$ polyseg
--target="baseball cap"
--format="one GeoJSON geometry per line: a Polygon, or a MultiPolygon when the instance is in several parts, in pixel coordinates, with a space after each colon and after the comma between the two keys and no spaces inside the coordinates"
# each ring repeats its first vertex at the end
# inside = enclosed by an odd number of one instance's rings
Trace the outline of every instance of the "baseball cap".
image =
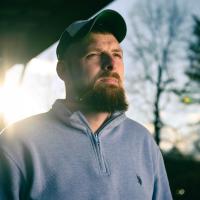
{"type": "Polygon", "coordinates": [[[113,34],[120,43],[124,38],[125,38],[127,29],[126,24],[123,18],[119,13],[115,11],[110,9],[107,9],[102,11],[95,16],[86,20],[82,20],[73,22],[72,24],[67,27],[61,35],[56,51],[57,56],[58,60],[62,59],[65,51],[70,45],[78,39],[80,39],[84,37],[90,32],[91,32],[94,27],[99,26],[101,27],[101,30],[104,30],[109,32],[113,34]]]}

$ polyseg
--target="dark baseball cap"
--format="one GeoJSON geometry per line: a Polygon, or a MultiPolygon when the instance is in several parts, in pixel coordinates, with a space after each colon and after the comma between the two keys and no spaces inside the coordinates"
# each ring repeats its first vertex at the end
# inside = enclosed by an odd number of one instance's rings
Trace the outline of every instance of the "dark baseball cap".
{"type": "Polygon", "coordinates": [[[109,32],[113,34],[120,43],[124,38],[125,38],[127,29],[126,24],[122,16],[117,12],[113,10],[107,9],[99,13],[95,16],[86,20],[76,21],[69,25],[61,35],[56,51],[57,56],[58,60],[62,59],[65,51],[69,45],[81,38],[85,37],[88,33],[92,31],[93,28],[97,26],[101,27],[101,30],[104,30],[109,32]]]}

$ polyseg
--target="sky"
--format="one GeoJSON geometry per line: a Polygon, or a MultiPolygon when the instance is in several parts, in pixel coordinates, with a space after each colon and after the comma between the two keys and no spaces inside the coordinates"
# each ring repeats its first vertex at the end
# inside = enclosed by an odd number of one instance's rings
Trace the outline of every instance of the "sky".
{"type": "MultiPolygon", "coordinates": [[[[17,64],[7,72],[4,86],[0,90],[0,113],[4,114],[5,119],[8,124],[35,114],[48,111],[53,103],[58,98],[65,98],[64,89],[64,83],[57,77],[56,70],[56,64],[57,60],[55,52],[57,42],[51,46],[39,55],[31,60],[28,64],[22,81],[20,81],[20,76],[23,70],[23,65],[17,64]]],[[[167,111],[163,111],[162,116],[169,124],[173,124],[173,127],[179,127],[188,122],[192,122],[200,120],[200,107],[195,107],[191,106],[187,109],[181,104],[171,104],[168,106],[167,111]]],[[[152,127],[145,111],[142,112],[139,107],[143,106],[143,99],[140,97],[128,94],[128,98],[130,102],[130,106],[127,115],[131,118],[143,124],[151,131],[152,127]]],[[[131,9],[134,9],[134,5],[139,0],[117,0],[106,7],[117,11],[126,19],[129,35],[129,29],[130,25],[129,14],[131,9]]],[[[185,1],[190,12],[191,13],[199,15],[200,11],[200,1],[196,0],[185,1]]],[[[125,51],[125,57],[124,57],[126,76],[133,70],[132,63],[125,51]]],[[[125,50],[129,44],[129,41],[125,39],[121,45],[125,50]]],[[[189,133],[184,128],[180,133],[187,135],[189,133]]],[[[167,130],[169,136],[172,131],[173,130],[167,130]]],[[[172,97],[173,101],[177,101],[176,97],[172,97]]],[[[173,132],[171,136],[173,139],[173,132]]],[[[165,145],[166,149],[167,145],[165,145]]]]}

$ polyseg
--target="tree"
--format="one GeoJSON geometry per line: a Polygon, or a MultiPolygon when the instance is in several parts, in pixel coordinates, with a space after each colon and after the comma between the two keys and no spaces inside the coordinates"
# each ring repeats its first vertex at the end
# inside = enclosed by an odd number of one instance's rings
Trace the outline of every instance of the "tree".
{"type": "Polygon", "coordinates": [[[186,71],[186,75],[188,76],[189,80],[187,84],[186,85],[186,89],[185,94],[189,94],[183,97],[185,98],[183,99],[184,103],[186,103],[189,101],[185,101],[185,99],[190,101],[189,102],[190,103],[200,103],[200,89],[199,91],[200,85],[200,19],[196,16],[193,17],[194,21],[193,36],[194,36],[190,42],[189,47],[189,55],[188,57],[190,62],[189,66],[186,71]]]}
{"type": "Polygon", "coordinates": [[[146,102],[152,109],[153,116],[151,116],[154,127],[154,133],[157,144],[159,145],[160,141],[160,136],[164,123],[161,116],[161,112],[164,106],[168,104],[168,101],[166,97],[168,92],[175,83],[175,71],[174,67],[179,59],[183,58],[185,46],[185,37],[184,33],[186,16],[186,12],[184,8],[181,8],[176,0],[163,1],[161,0],[154,0],[150,1],[146,0],[138,3],[131,12],[130,16],[132,31],[129,38],[129,43],[130,47],[128,52],[133,61],[138,67],[139,71],[134,70],[128,81],[128,89],[130,93],[134,93],[138,92],[142,94],[146,102]],[[145,94],[146,90],[150,95],[145,94]],[[140,87],[136,86],[140,84],[140,87]]]}
{"type": "MultiPolygon", "coordinates": [[[[185,85],[181,92],[182,100],[183,103],[191,105],[199,105],[200,103],[200,53],[200,20],[197,16],[193,16],[194,25],[193,28],[193,36],[190,41],[189,44],[189,52],[188,56],[189,60],[189,65],[186,70],[185,73],[187,76],[189,80],[188,81],[185,85]]],[[[193,145],[195,150],[194,149],[193,155],[197,151],[199,154],[200,150],[200,138],[198,137],[194,143],[193,145]]],[[[191,125],[193,129],[196,129],[196,133],[200,133],[200,121],[197,121],[191,125]]]]}

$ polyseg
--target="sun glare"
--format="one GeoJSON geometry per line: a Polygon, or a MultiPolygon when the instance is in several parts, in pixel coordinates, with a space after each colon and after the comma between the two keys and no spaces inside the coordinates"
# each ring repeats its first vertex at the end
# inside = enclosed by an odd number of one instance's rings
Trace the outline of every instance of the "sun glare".
{"type": "Polygon", "coordinates": [[[57,59],[55,53],[55,49],[58,43],[55,43],[39,55],[31,60],[27,65],[23,78],[23,80],[21,80],[24,67],[23,65],[17,64],[10,68],[6,73],[4,84],[0,88],[0,117],[5,121],[5,125],[9,124],[22,119],[38,113],[44,112],[50,109],[53,103],[56,99],[64,97],[64,85],[62,81],[58,77],[56,73],[56,65],[57,59]]]}
{"type": "Polygon", "coordinates": [[[22,82],[20,82],[20,78],[23,70],[23,65],[16,65],[11,68],[7,71],[4,83],[2,87],[0,87],[0,113],[4,120],[6,124],[9,124],[19,120],[38,113],[43,112],[47,110],[49,105],[52,104],[54,96],[59,96],[60,95],[55,93],[60,91],[58,87],[59,85],[55,80],[56,73],[55,67],[55,63],[50,61],[39,58],[34,58],[28,63],[25,75],[22,82]],[[56,89],[56,92],[53,91],[56,89]]]}
{"type": "Polygon", "coordinates": [[[3,116],[6,124],[8,124],[14,122],[23,118],[30,114],[31,114],[32,109],[30,105],[31,105],[31,98],[19,83],[20,76],[23,69],[23,65],[15,65],[14,67],[7,72],[5,79],[4,85],[0,88],[0,98],[1,96],[0,105],[0,112],[3,116]]]}

